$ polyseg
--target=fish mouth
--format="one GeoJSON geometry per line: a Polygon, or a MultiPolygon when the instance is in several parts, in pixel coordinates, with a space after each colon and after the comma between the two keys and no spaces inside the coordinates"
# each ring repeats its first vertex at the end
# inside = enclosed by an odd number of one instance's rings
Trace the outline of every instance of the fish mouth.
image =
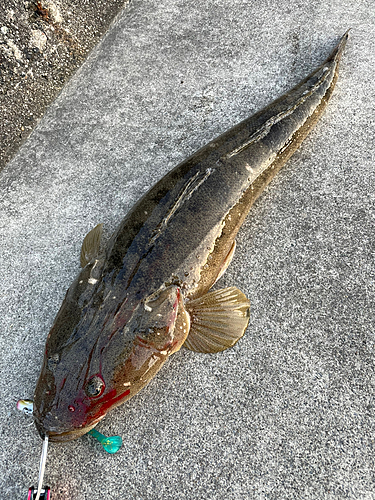
{"type": "Polygon", "coordinates": [[[43,440],[47,434],[50,442],[66,442],[74,440],[82,436],[87,433],[96,426],[103,417],[103,416],[91,422],[88,426],[78,428],[74,428],[68,431],[60,432],[47,431],[41,423],[35,418],[35,424],[38,431],[43,440]]]}

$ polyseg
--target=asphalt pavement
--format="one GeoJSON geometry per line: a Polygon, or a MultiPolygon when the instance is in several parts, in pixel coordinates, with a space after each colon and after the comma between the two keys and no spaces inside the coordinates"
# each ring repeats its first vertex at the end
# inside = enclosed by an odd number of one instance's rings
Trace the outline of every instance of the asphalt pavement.
{"type": "Polygon", "coordinates": [[[48,107],[54,100],[66,83],[85,60],[88,54],[106,32],[120,10],[127,4],[127,0],[67,0],[63,2],[52,0],[2,0],[0,5],[0,170],[11,159],[28,137],[48,107]]]}
{"type": "Polygon", "coordinates": [[[10,163],[0,172],[0,431],[2,435],[0,489],[2,499],[26,499],[29,486],[36,485],[42,442],[31,420],[16,410],[17,399],[32,397],[40,368],[45,340],[66,291],[79,270],[79,254],[84,235],[101,221],[109,235],[135,202],[170,169],[219,134],[272,101],[300,81],[325,59],[347,28],[353,29],[342,59],[339,79],[330,103],[320,122],[255,205],[239,234],[235,256],[219,286],[238,286],[251,300],[251,320],[246,334],[232,349],[211,356],[182,349],[173,355],[151,383],[131,400],[107,415],[97,428],[105,435],[121,435],[125,444],[117,454],[109,456],[91,436],[49,447],[45,480],[52,490],[52,500],[119,499],[149,500],[338,499],[375,499],[374,419],[375,179],[374,66],[375,12],[370,2],[282,0],[278,2],[163,0],[133,0],[62,91],[10,163]]]}

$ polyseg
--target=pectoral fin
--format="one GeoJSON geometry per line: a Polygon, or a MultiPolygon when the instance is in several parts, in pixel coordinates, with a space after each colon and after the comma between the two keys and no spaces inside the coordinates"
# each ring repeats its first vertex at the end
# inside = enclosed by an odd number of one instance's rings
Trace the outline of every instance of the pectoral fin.
{"type": "Polygon", "coordinates": [[[80,261],[81,267],[85,267],[89,262],[99,254],[100,243],[103,230],[103,224],[99,224],[91,230],[85,237],[82,245],[80,257],[80,261]]]}
{"type": "Polygon", "coordinates": [[[247,327],[249,321],[250,303],[246,296],[239,290],[235,286],[208,293],[201,297],[193,300],[185,305],[190,315],[191,324],[189,334],[184,344],[187,348],[198,352],[211,353],[222,351],[234,345],[243,335],[247,327]]]}

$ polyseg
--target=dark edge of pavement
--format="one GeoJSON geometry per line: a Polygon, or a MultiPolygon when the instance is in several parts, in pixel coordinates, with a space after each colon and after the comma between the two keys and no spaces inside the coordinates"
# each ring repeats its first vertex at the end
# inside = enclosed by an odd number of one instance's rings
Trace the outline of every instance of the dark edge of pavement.
{"type": "Polygon", "coordinates": [[[11,159],[29,136],[48,107],[54,100],[68,81],[85,60],[92,49],[104,35],[121,10],[129,4],[130,0],[47,0],[37,1],[9,0],[0,11],[0,117],[0,172],[11,159]]]}

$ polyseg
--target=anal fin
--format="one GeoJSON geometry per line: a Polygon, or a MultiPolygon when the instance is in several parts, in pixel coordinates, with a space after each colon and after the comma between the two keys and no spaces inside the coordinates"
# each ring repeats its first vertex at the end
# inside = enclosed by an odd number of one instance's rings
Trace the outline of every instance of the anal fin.
{"type": "Polygon", "coordinates": [[[189,334],[184,344],[187,348],[197,352],[208,353],[213,353],[222,351],[233,346],[243,335],[248,325],[250,312],[250,303],[248,299],[241,291],[234,287],[230,287],[208,293],[199,298],[189,301],[185,306],[190,315],[191,326],[189,334]]]}
{"type": "Polygon", "coordinates": [[[222,265],[219,273],[215,281],[215,283],[222,277],[227,269],[233,258],[236,247],[236,241],[234,240],[230,249],[222,265]]]}

